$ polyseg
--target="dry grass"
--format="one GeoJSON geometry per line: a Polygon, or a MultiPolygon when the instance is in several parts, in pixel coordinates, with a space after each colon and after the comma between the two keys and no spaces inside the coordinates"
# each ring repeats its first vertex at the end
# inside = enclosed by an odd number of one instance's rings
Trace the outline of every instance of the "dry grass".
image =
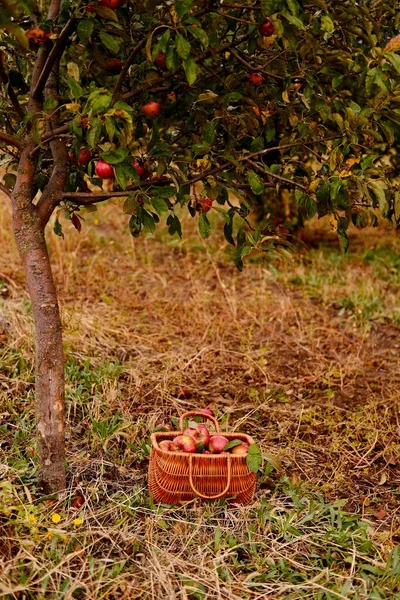
{"type": "Polygon", "coordinates": [[[9,212],[4,202],[0,207],[0,453],[0,597],[24,599],[57,598],[279,599],[400,598],[399,540],[399,384],[400,312],[398,298],[400,277],[399,238],[382,227],[377,231],[354,233],[350,255],[342,260],[333,237],[325,234],[322,247],[317,225],[308,241],[310,252],[301,252],[291,265],[272,255],[265,262],[250,261],[240,275],[232,265],[218,233],[204,244],[187,220],[184,241],[169,239],[161,228],[153,238],[132,240],[119,207],[110,205],[86,217],[86,226],[80,236],[66,224],[64,241],[49,233],[52,260],[61,300],[67,363],[69,490],[58,503],[41,497],[36,485],[33,432],[32,320],[20,264],[12,239],[9,212]],[[245,508],[195,502],[183,507],[153,506],[146,495],[147,435],[158,422],[197,406],[213,405],[226,428],[250,431],[268,456],[253,505],[245,508]],[[55,512],[62,517],[57,525],[50,520],[55,512]],[[77,517],[84,519],[82,525],[73,525],[77,517]]]}

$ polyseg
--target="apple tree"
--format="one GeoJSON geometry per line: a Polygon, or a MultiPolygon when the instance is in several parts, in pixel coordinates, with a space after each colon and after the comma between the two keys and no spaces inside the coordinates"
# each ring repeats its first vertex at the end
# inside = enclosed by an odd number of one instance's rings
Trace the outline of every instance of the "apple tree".
{"type": "Polygon", "coordinates": [[[201,236],[208,237],[212,226],[220,226],[240,270],[245,256],[254,248],[261,253],[287,241],[277,235],[270,221],[255,229],[249,217],[267,192],[278,203],[281,189],[293,192],[301,218],[327,217],[346,251],[349,223],[362,227],[376,224],[379,214],[397,223],[400,218],[400,192],[394,178],[397,156],[390,148],[400,137],[400,36],[400,16],[393,1],[345,0],[335,3],[324,0],[134,0],[0,0],[0,159],[5,171],[1,189],[11,201],[15,239],[23,262],[34,315],[36,358],[36,412],[42,485],[51,492],[65,488],[64,421],[64,367],[61,320],[44,233],[50,221],[57,234],[63,236],[63,220],[68,219],[79,232],[84,225],[83,214],[111,198],[121,198],[130,233],[153,232],[160,222],[173,235],[183,235],[179,214],[185,208],[197,222],[201,236]]]}

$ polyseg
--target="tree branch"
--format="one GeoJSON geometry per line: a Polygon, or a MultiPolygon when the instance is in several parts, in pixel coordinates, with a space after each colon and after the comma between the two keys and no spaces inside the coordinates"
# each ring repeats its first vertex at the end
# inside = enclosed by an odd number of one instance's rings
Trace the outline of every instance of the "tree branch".
{"type": "Polygon", "coordinates": [[[22,144],[21,140],[20,140],[14,136],[7,134],[6,132],[0,131],[0,141],[2,141],[9,145],[13,146],[21,150],[22,144]]]}
{"type": "Polygon", "coordinates": [[[68,41],[68,37],[73,29],[78,19],[74,16],[69,19],[69,20],[64,27],[53,46],[39,75],[36,83],[30,96],[34,99],[39,99],[43,92],[46,83],[55,63],[62,55],[68,41]]]}
{"type": "Polygon", "coordinates": [[[0,191],[1,191],[5,194],[10,198],[12,197],[11,194],[10,190],[7,189],[1,182],[0,184],[0,191]]]}
{"type": "MultiPolygon", "coordinates": [[[[49,142],[53,160],[53,170],[49,181],[37,205],[37,209],[42,226],[45,227],[54,209],[60,203],[60,195],[68,180],[69,170],[68,152],[65,140],[60,136],[50,141],[49,142]]],[[[46,99],[50,98],[59,104],[60,100],[59,91],[59,72],[60,58],[58,58],[55,63],[46,83],[44,91],[46,99]]],[[[51,109],[47,111],[48,117],[48,127],[54,130],[57,126],[57,113],[51,109]]]]}
{"type": "Polygon", "coordinates": [[[0,78],[5,86],[7,86],[7,92],[10,100],[14,108],[20,119],[24,120],[26,113],[25,109],[22,108],[14,91],[9,82],[9,78],[4,68],[2,57],[2,53],[0,51],[0,78]]]}
{"type": "Polygon", "coordinates": [[[231,49],[229,50],[231,54],[249,70],[249,71],[262,73],[270,77],[280,80],[284,80],[284,77],[270,72],[265,70],[266,69],[255,67],[253,66],[240,56],[235,50],[231,49]]]}
{"type": "MultiPolygon", "coordinates": [[[[148,39],[148,35],[140,41],[131,51],[126,61],[120,74],[114,89],[113,94],[112,103],[113,105],[121,89],[124,80],[130,67],[133,63],[136,56],[146,45],[148,39]]],[[[149,34],[152,35],[153,31],[149,34]]]]}
{"type": "Polygon", "coordinates": [[[296,187],[307,193],[309,189],[305,186],[295,181],[282,176],[271,172],[272,171],[267,171],[261,167],[256,163],[250,160],[248,161],[254,170],[264,177],[270,177],[288,184],[292,187],[296,187]]]}

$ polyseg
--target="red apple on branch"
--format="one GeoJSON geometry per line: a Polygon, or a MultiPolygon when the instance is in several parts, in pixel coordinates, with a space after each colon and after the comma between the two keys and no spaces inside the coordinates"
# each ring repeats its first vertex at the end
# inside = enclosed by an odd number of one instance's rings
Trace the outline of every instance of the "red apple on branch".
{"type": "Polygon", "coordinates": [[[262,84],[263,82],[263,77],[258,73],[252,73],[248,75],[248,77],[250,81],[253,85],[258,86],[262,84]]]}
{"type": "Polygon", "coordinates": [[[197,201],[196,206],[197,211],[204,214],[210,211],[212,207],[213,203],[213,202],[209,197],[205,196],[204,197],[200,197],[197,201]]]}
{"type": "Polygon", "coordinates": [[[111,58],[109,59],[108,59],[105,66],[105,70],[113,74],[117,74],[121,73],[123,66],[123,64],[120,59],[116,58],[111,58]]]}
{"type": "Polygon", "coordinates": [[[260,34],[265,37],[269,37],[273,35],[275,28],[272,22],[268,20],[261,25],[260,24],[259,30],[258,28],[260,34]]]}
{"type": "Polygon", "coordinates": [[[125,0],[99,0],[99,5],[102,6],[115,10],[124,4],[125,0]]]}
{"type": "Polygon", "coordinates": [[[95,172],[98,177],[102,179],[114,179],[114,170],[112,166],[112,165],[101,159],[96,163],[95,170],[95,172]]]}
{"type": "Polygon", "coordinates": [[[167,66],[165,60],[165,54],[163,53],[159,53],[155,60],[155,63],[160,70],[167,70],[167,66]]]}
{"type": "Polygon", "coordinates": [[[142,112],[145,116],[150,117],[157,117],[160,113],[160,106],[157,102],[153,101],[142,106],[142,112]]]}
{"type": "Polygon", "coordinates": [[[91,159],[92,155],[91,151],[82,147],[79,152],[78,159],[77,161],[79,165],[84,166],[88,164],[91,159]]]}
{"type": "Polygon", "coordinates": [[[141,179],[144,177],[145,173],[145,169],[143,165],[139,161],[135,161],[131,163],[133,164],[132,165],[135,169],[140,179],[141,179]]]}

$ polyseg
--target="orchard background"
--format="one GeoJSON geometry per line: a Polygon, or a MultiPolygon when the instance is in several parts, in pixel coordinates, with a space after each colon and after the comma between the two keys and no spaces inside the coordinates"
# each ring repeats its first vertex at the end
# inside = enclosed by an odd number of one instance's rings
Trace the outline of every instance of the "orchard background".
{"type": "Polygon", "coordinates": [[[391,598],[399,596],[398,524],[398,374],[399,370],[398,239],[393,228],[400,216],[396,145],[399,133],[399,10],[385,2],[266,1],[258,3],[115,3],[65,3],[16,4],[1,1],[0,34],[0,154],[2,169],[0,290],[1,396],[1,594],[8,598],[258,598],[391,598]],[[149,433],[158,422],[196,406],[212,405],[227,428],[249,430],[260,443],[265,459],[253,505],[229,508],[223,504],[155,507],[145,493],[149,433]],[[302,241],[293,235],[308,218],[313,220],[302,241]],[[66,415],[67,480],[64,469],[64,419],[66,415]],[[36,452],[35,412],[40,446],[36,452]],[[36,373],[32,370],[35,338],[36,373]]]}

